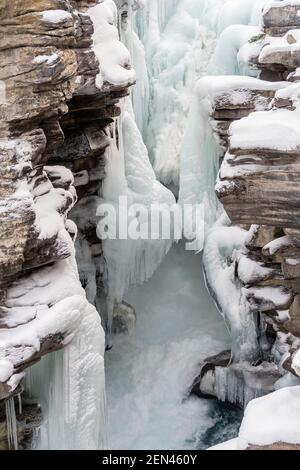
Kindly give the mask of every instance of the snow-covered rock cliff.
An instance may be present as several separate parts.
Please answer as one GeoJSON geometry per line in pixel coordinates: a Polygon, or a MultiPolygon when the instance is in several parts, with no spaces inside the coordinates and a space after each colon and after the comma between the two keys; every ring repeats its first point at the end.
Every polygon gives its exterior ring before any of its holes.
{"type": "MultiPolygon", "coordinates": [[[[294,361],[300,348],[299,298],[299,166],[298,161],[299,143],[298,51],[299,41],[298,35],[300,2],[296,1],[266,2],[261,14],[260,30],[236,50],[237,63],[243,55],[244,69],[256,79],[243,76],[210,77],[199,83],[202,94],[209,97],[208,115],[215,138],[221,147],[221,164],[215,191],[226,212],[208,232],[204,253],[205,268],[208,282],[232,335],[232,353],[208,359],[194,385],[194,391],[217,396],[221,399],[244,407],[249,403],[241,430],[239,448],[297,448],[300,441],[291,421],[281,417],[298,414],[299,387],[280,389],[300,383],[294,361]],[[254,398],[268,394],[273,391],[269,396],[250,402],[254,398]],[[274,416],[274,410],[278,410],[278,416],[274,416]]],[[[238,29],[231,34],[239,34],[238,29]]]]}
{"type": "MultiPolygon", "coordinates": [[[[115,103],[128,93],[127,88],[135,79],[126,62],[115,64],[130,80],[111,85],[106,75],[115,71],[103,61],[102,75],[95,52],[98,48],[92,37],[94,30],[91,18],[82,11],[95,5],[96,1],[45,0],[18,2],[0,1],[1,43],[0,47],[1,65],[0,144],[1,150],[2,176],[0,184],[1,223],[0,260],[1,283],[0,346],[0,408],[6,407],[8,442],[1,438],[4,447],[27,446],[30,432],[22,427],[28,398],[42,404],[43,421],[37,443],[41,448],[101,448],[105,443],[105,425],[104,335],[99,314],[81,286],[75,256],[74,243],[92,246],[94,259],[101,255],[101,243],[96,237],[96,225],[92,226],[86,218],[77,229],[72,219],[76,220],[76,211],[85,196],[88,200],[85,209],[93,204],[104,176],[105,150],[109,143],[107,127],[120,112],[115,103]],[[17,394],[24,403],[15,417],[14,401],[17,394]],[[43,355],[62,349],[36,365],[43,355]],[[29,366],[27,378],[23,380],[29,366]]],[[[109,30],[109,17],[102,16],[103,25],[109,30]]],[[[96,209],[88,211],[93,221],[96,209]]]]}

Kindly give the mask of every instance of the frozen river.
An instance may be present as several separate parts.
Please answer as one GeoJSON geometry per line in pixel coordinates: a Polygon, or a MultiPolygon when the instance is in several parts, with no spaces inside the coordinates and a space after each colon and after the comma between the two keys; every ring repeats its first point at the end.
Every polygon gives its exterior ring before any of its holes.
{"type": "Polygon", "coordinates": [[[206,289],[202,271],[201,256],[184,250],[184,244],[175,245],[151,280],[141,286],[131,290],[126,299],[137,310],[137,322],[134,331],[128,336],[124,335],[115,338],[113,349],[106,354],[107,392],[109,423],[109,444],[111,449],[153,449],[157,450],[170,449],[193,449],[202,448],[219,440],[217,434],[228,436],[235,431],[235,412],[228,420],[227,411],[222,409],[212,401],[188,396],[188,390],[198,370],[197,366],[201,360],[228,347],[229,343],[228,334],[222,319],[206,289]]]}

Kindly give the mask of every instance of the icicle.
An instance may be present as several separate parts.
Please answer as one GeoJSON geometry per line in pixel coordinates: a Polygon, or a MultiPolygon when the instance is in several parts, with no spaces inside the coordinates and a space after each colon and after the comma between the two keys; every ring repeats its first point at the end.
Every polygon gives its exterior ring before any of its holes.
{"type": "MultiPolygon", "coordinates": [[[[185,204],[192,205],[199,208],[198,212],[195,209],[187,227],[185,227],[185,236],[197,250],[202,250],[204,245],[206,234],[216,220],[219,213],[220,206],[215,193],[215,183],[219,167],[219,159],[221,154],[221,150],[213,134],[209,120],[211,104],[200,79],[195,92],[195,98],[190,110],[186,133],[183,142],[181,153],[180,185],[179,202],[185,211],[185,204]],[[197,234],[196,221],[196,216],[198,216],[202,207],[203,224],[197,223],[200,228],[197,234]]],[[[203,82],[205,85],[205,78],[203,82]]]]}
{"type": "Polygon", "coordinates": [[[20,392],[17,396],[18,400],[18,407],[19,415],[23,414],[22,413],[22,397],[20,392]]]}
{"type": "Polygon", "coordinates": [[[100,450],[107,446],[106,425],[105,379],[104,372],[104,334],[100,324],[99,314],[93,306],[83,296],[78,298],[78,307],[80,311],[81,319],[77,333],[70,344],[63,350],[46,356],[41,362],[30,368],[29,380],[25,384],[25,390],[29,389],[41,403],[43,414],[43,420],[37,440],[36,447],[42,450],[73,450],[100,450]]]}
{"type": "MultiPolygon", "coordinates": [[[[110,293],[109,294],[107,298],[107,314],[106,335],[106,342],[107,348],[110,348],[112,343],[112,334],[113,318],[115,302],[115,296],[110,293]]],[[[111,290],[110,288],[109,291],[111,290]]]]}
{"type": "Polygon", "coordinates": [[[11,398],[5,402],[6,419],[7,431],[7,436],[9,449],[18,450],[18,442],[17,427],[17,423],[15,409],[15,405],[14,398],[11,398]]]}

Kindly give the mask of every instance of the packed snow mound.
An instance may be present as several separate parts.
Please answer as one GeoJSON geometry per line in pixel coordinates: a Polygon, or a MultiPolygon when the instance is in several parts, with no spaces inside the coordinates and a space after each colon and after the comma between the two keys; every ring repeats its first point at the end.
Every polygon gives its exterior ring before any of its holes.
{"type": "Polygon", "coordinates": [[[281,389],[269,395],[251,401],[246,409],[239,436],[239,449],[246,449],[249,444],[263,446],[281,442],[285,443],[296,444],[300,444],[300,431],[299,427],[300,413],[300,386],[295,386],[281,389]]]}
{"type": "Polygon", "coordinates": [[[207,99],[211,106],[208,105],[208,109],[212,110],[214,101],[220,98],[228,93],[233,104],[237,105],[241,104],[248,99],[247,92],[250,91],[276,91],[281,88],[289,87],[289,84],[285,82],[271,82],[257,79],[257,78],[246,76],[240,76],[231,75],[227,76],[208,76],[199,80],[196,85],[196,91],[200,100],[207,99]],[[239,92],[244,90],[245,95],[239,92]],[[236,90],[240,90],[237,94],[236,90]]]}
{"type": "Polygon", "coordinates": [[[299,151],[300,147],[299,129],[300,109],[292,111],[284,109],[263,111],[252,113],[247,117],[233,123],[230,128],[230,142],[231,148],[246,149],[250,151],[252,149],[272,149],[275,151],[299,151]],[[282,137],[284,134],[284,140],[282,137]]]}
{"type": "Polygon", "coordinates": [[[275,95],[275,103],[276,105],[276,100],[290,100],[293,105],[297,107],[299,107],[300,103],[300,85],[299,83],[295,83],[285,88],[278,90],[275,95]]]}
{"type": "Polygon", "coordinates": [[[97,78],[97,85],[101,87],[106,84],[109,84],[118,87],[126,87],[133,84],[137,78],[134,70],[131,66],[131,61],[130,54],[125,46],[119,39],[119,33],[117,28],[118,14],[117,8],[115,4],[112,0],[104,0],[103,2],[88,10],[88,12],[94,24],[94,31],[93,40],[95,53],[100,63],[100,73],[97,78]]]}

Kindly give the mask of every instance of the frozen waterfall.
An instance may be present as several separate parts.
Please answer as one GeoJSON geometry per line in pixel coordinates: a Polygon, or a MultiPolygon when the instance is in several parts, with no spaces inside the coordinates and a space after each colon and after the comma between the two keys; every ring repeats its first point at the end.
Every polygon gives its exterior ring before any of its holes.
{"type": "MultiPolygon", "coordinates": [[[[122,139],[112,141],[103,196],[106,201],[127,193],[133,201],[152,201],[154,192],[148,190],[155,185],[163,196],[158,201],[171,204],[175,201],[157,180],[172,190],[181,205],[190,204],[195,207],[186,233],[191,249],[201,251],[210,229],[222,213],[214,193],[214,189],[221,152],[209,122],[211,90],[209,79],[201,78],[210,71],[211,75],[219,72],[213,65],[218,54],[222,54],[221,33],[229,39],[225,46],[232,54],[230,74],[239,74],[240,70],[233,52],[242,47],[257,31],[254,18],[263,2],[243,2],[245,8],[243,12],[238,8],[238,1],[194,1],[190,0],[164,1],[148,1],[142,10],[130,10],[126,18],[122,17],[122,37],[131,53],[137,74],[137,85],[132,94],[134,116],[127,99],[118,128],[122,139]],[[233,43],[229,27],[237,22],[241,24],[241,34],[238,43],[233,43]],[[195,232],[195,218],[202,218],[201,231],[195,232]],[[152,162],[155,174],[148,162],[152,162]]],[[[215,426],[211,404],[205,400],[187,399],[188,387],[192,382],[200,359],[218,352],[229,344],[226,327],[220,320],[218,311],[206,289],[201,267],[201,255],[184,251],[183,243],[173,247],[163,262],[161,262],[171,245],[126,240],[117,242],[105,241],[105,251],[111,276],[112,296],[118,293],[117,301],[125,299],[137,310],[137,325],[129,336],[115,336],[113,349],[107,353],[108,404],[110,445],[114,449],[148,449],[205,448],[205,434],[215,426]],[[130,287],[141,282],[141,287],[130,287]]],[[[212,249],[205,252],[205,260],[213,263],[222,275],[224,250],[219,241],[212,240],[212,249]]],[[[236,316],[231,320],[237,322],[232,332],[237,343],[241,341],[240,333],[249,319],[246,312],[239,325],[236,316]]],[[[244,233],[237,232],[236,243],[240,244],[244,233]]],[[[206,271],[208,282],[211,272],[206,271]]]]}
{"type": "MultiPolygon", "coordinates": [[[[112,350],[107,353],[106,362],[110,445],[112,449],[199,449],[207,447],[205,442],[206,433],[218,424],[219,428],[218,432],[222,433],[227,424],[216,411],[214,403],[204,399],[188,397],[188,388],[198,371],[198,365],[201,360],[229,346],[229,337],[212,299],[206,289],[201,268],[201,256],[184,250],[184,243],[174,246],[150,281],[141,286],[130,290],[125,299],[137,309],[137,320],[136,327],[129,336],[116,336],[112,350]]],[[[233,416],[231,424],[236,434],[239,421],[233,416]]],[[[221,439],[215,434],[216,443],[221,439]]]]}
{"type": "MultiPolygon", "coordinates": [[[[131,95],[120,101],[121,113],[107,129],[107,137],[110,143],[106,153],[105,179],[95,198],[97,225],[97,242],[101,239],[105,264],[104,281],[107,313],[89,303],[80,285],[74,256],[57,264],[61,271],[77,325],[77,332],[64,350],[51,355],[31,368],[25,382],[27,398],[40,400],[46,413],[35,444],[38,449],[201,449],[207,447],[207,434],[217,424],[224,434],[218,406],[207,400],[189,396],[189,388],[198,372],[201,360],[230,346],[229,334],[216,306],[221,300],[224,317],[233,337],[233,359],[241,360],[255,356],[256,344],[254,320],[243,306],[244,299],[234,281],[233,265],[227,266],[227,258],[234,248],[239,248],[245,240],[245,230],[230,227],[214,191],[222,150],[209,121],[214,76],[220,73],[230,75],[248,74],[256,77],[257,71],[248,67],[248,57],[253,52],[249,40],[257,34],[260,11],[267,0],[133,0],[121,1],[105,0],[88,11],[94,23],[94,50],[100,64],[97,86],[113,90],[131,87],[131,95]],[[153,228],[158,237],[129,238],[127,233],[120,235],[124,225],[146,230],[147,216],[142,209],[155,207],[157,219],[169,218],[172,226],[169,238],[161,238],[159,224],[153,228]],[[137,325],[129,335],[112,335],[114,307],[125,300],[137,310],[137,325]],[[177,218],[172,219],[174,207],[184,207],[188,204],[193,208],[184,231],[190,251],[185,249],[183,242],[177,243],[182,231],[177,218]],[[108,405],[106,401],[104,366],[105,340],[99,313],[106,318],[106,344],[114,347],[105,353],[108,405]],[[107,237],[107,209],[115,208],[115,220],[109,219],[109,228],[115,230],[116,237],[107,237]],[[216,283],[216,305],[205,286],[216,283]]],[[[6,404],[9,445],[15,446],[15,413],[12,401],[6,404]]],[[[86,292],[91,302],[98,295],[93,265],[92,282],[86,292]]],[[[56,300],[63,289],[57,285],[56,300]]],[[[236,433],[238,418],[232,425],[236,433]]],[[[81,258],[85,256],[83,239],[81,258]]]]}

